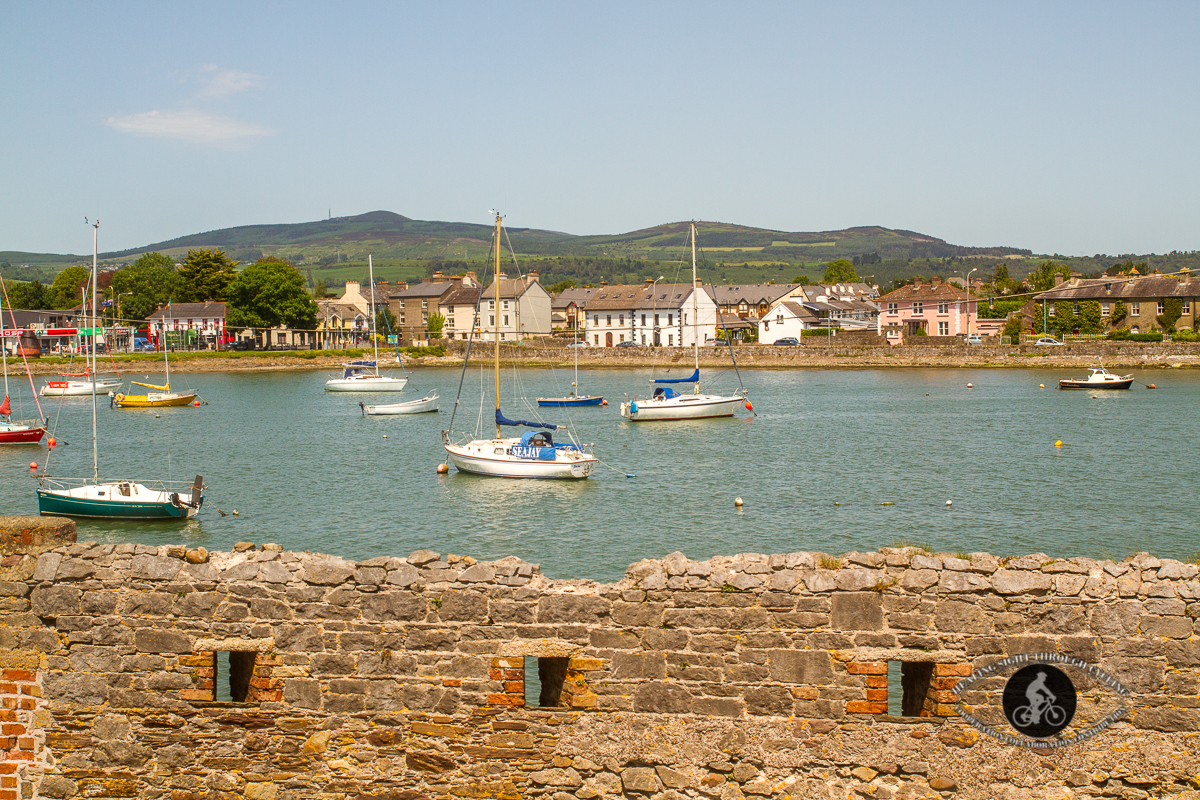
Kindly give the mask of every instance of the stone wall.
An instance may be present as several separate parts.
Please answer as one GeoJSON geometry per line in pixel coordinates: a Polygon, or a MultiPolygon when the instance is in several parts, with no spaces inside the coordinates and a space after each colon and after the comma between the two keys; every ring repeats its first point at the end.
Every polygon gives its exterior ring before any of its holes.
{"type": "MultiPolygon", "coordinates": [[[[619,584],[551,580],[515,557],[488,563],[426,551],[360,562],[245,543],[228,554],[168,546],[74,544],[43,553],[27,578],[0,581],[0,800],[29,797],[282,798],[335,797],[661,798],[1028,797],[1198,797],[1200,710],[1200,581],[1196,567],[1143,554],[1120,561],[933,554],[911,549],[845,554],[741,555],[694,562],[679,553],[633,565],[619,584]],[[1124,702],[1128,715],[1080,745],[1036,751],[1012,747],[980,734],[957,715],[953,687],[974,670],[1031,651],[1073,656],[1108,671],[1130,690],[1124,700],[1081,670],[1071,676],[1081,695],[1068,736],[1092,727],[1124,702]],[[902,709],[889,709],[888,688],[903,683],[902,709]],[[541,677],[540,694],[526,692],[535,669],[541,677]]],[[[997,698],[1008,674],[1001,673],[964,691],[963,701],[980,721],[1003,727],[997,698]]]]}

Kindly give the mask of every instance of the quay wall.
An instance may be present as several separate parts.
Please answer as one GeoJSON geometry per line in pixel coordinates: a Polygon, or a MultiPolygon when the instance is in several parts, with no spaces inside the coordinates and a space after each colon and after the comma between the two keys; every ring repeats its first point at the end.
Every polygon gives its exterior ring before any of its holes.
{"type": "MultiPolygon", "coordinates": [[[[0,800],[53,797],[285,800],[289,798],[545,798],[549,799],[967,798],[1200,797],[1200,569],[1143,554],[1116,561],[930,553],[913,548],[844,554],[743,554],[695,562],[680,553],[634,564],[617,584],[551,579],[516,557],[490,562],[426,551],[360,562],[245,543],[220,554],[185,547],[75,543],[42,552],[33,563],[0,571],[0,800]],[[1089,730],[1123,703],[1128,711],[1116,723],[1067,748],[1031,750],[1002,743],[968,725],[956,708],[953,687],[976,670],[1027,653],[1052,653],[1100,668],[1124,684],[1126,698],[1089,673],[1064,665],[1080,694],[1069,734],[1089,730]],[[901,713],[888,706],[889,681],[905,683],[901,713]],[[537,670],[542,693],[527,702],[526,681],[537,670]]],[[[978,720],[1003,729],[999,698],[1007,675],[1002,669],[962,694],[964,704],[978,720]]]]}

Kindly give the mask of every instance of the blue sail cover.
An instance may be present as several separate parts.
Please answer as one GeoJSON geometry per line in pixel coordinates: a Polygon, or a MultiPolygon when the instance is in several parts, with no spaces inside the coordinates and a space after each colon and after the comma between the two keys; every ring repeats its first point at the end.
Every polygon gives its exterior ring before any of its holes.
{"type": "Polygon", "coordinates": [[[690,377],[678,379],[653,379],[651,383],[662,384],[694,383],[699,381],[699,372],[698,367],[690,377]]]}
{"type": "Polygon", "coordinates": [[[554,424],[535,422],[520,420],[511,420],[503,416],[501,409],[496,409],[495,420],[497,425],[508,426],[522,426],[534,428],[542,428],[551,430],[555,430],[559,427],[554,424]]]}
{"type": "Polygon", "coordinates": [[[355,361],[345,363],[345,367],[373,368],[376,367],[376,362],[372,360],[359,360],[355,361]]]}

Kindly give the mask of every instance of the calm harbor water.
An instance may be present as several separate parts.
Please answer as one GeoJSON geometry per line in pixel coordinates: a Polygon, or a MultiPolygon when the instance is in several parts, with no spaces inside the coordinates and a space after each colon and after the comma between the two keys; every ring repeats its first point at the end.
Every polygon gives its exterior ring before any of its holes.
{"type": "MultiPolygon", "coordinates": [[[[1141,549],[1172,558],[1191,557],[1200,547],[1196,522],[1194,477],[1200,437],[1200,372],[1140,371],[1130,392],[1063,392],[1056,381],[1085,370],[880,370],[742,371],[757,416],[689,422],[631,424],[621,420],[617,407],[624,394],[644,391],[650,370],[588,370],[580,373],[581,393],[604,393],[608,407],[540,410],[546,420],[570,424],[604,463],[590,480],[572,483],[491,479],[435,471],[445,459],[439,432],[447,426],[459,376],[458,369],[418,369],[404,399],[435,387],[442,395],[442,414],[363,418],[357,402],[395,402],[397,397],[324,393],[324,371],[179,375],[177,385],[198,389],[209,406],[154,411],[110,410],[105,397],[99,408],[101,476],[189,480],[200,472],[209,486],[201,516],[185,523],[79,523],[80,540],[229,548],[240,540],[361,559],[427,548],[489,559],[513,555],[539,564],[549,576],[617,580],[629,563],[679,550],[694,558],[749,552],[823,551],[834,554],[912,541],[941,551],[1119,558],[1141,549]]],[[[89,399],[43,400],[61,444],[49,460],[54,475],[91,476],[89,399]]],[[[37,514],[30,460],[45,463],[47,448],[0,448],[0,515],[37,514]]],[[[512,394],[518,382],[528,397],[566,394],[573,378],[569,370],[525,369],[505,372],[504,410],[509,417],[536,414],[512,394]]],[[[480,415],[480,385],[491,386],[491,374],[470,368],[455,429],[471,431],[480,415]]],[[[714,374],[704,389],[717,391],[737,385],[731,373],[714,374]]],[[[490,398],[481,415],[491,419],[490,398]]]]}

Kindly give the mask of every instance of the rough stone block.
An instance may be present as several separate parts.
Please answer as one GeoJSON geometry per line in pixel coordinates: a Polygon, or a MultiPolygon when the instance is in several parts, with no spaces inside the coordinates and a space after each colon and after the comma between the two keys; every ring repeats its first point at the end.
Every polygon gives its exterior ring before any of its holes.
{"type": "Polygon", "coordinates": [[[768,654],[768,663],[771,680],[784,683],[825,685],[833,681],[832,661],[829,653],[823,650],[770,650],[768,654]]]}
{"type": "Polygon", "coordinates": [[[831,612],[832,627],[836,630],[883,630],[882,594],[877,592],[854,592],[843,594],[837,594],[832,597],[831,612]]]}

